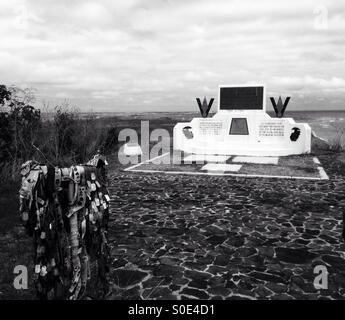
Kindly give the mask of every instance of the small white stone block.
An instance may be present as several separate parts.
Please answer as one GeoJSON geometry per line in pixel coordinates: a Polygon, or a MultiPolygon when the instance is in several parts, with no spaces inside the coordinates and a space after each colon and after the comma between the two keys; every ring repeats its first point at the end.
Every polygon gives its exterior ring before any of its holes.
{"type": "Polygon", "coordinates": [[[230,157],[231,156],[221,155],[207,155],[197,154],[193,154],[184,158],[184,163],[191,163],[196,162],[203,163],[210,162],[219,163],[226,162],[230,157]]]}
{"type": "Polygon", "coordinates": [[[318,158],[316,157],[313,158],[314,163],[319,164],[321,164],[318,158]]]}
{"type": "Polygon", "coordinates": [[[204,165],[201,170],[209,171],[214,172],[235,172],[239,171],[242,166],[243,165],[231,164],[212,163],[207,163],[209,164],[204,165]]]}
{"type": "Polygon", "coordinates": [[[232,159],[232,162],[250,163],[257,164],[270,164],[277,165],[278,163],[279,158],[277,157],[255,157],[241,156],[237,156],[232,159]]]}
{"type": "Polygon", "coordinates": [[[123,151],[126,156],[133,156],[142,155],[142,151],[140,145],[136,143],[126,143],[124,146],[123,151]]]}

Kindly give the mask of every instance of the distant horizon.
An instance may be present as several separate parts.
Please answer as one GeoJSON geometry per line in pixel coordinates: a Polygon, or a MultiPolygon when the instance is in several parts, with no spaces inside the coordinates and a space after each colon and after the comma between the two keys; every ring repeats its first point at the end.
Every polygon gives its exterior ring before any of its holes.
{"type": "MultiPolygon", "coordinates": [[[[141,105],[134,101],[130,104],[122,104],[110,99],[107,101],[108,107],[102,105],[94,104],[92,98],[91,100],[85,97],[78,99],[69,98],[45,100],[40,98],[40,94],[37,94],[38,98],[34,104],[34,106],[40,109],[44,109],[47,105],[51,108],[67,104],[69,107],[79,109],[84,112],[90,112],[91,109],[94,112],[120,112],[131,113],[136,112],[140,113],[151,112],[193,112],[192,108],[199,111],[196,99],[206,97],[207,99],[214,98],[214,102],[211,110],[218,108],[218,103],[217,88],[208,94],[201,93],[192,97],[188,94],[181,94],[177,101],[173,98],[167,98],[165,102],[160,105],[152,103],[152,105],[148,104],[143,104],[141,105]],[[184,103],[186,99],[188,104],[184,103]]],[[[324,98],[314,95],[307,98],[299,95],[294,95],[288,91],[284,94],[280,93],[274,94],[266,85],[266,107],[267,111],[274,110],[269,98],[273,96],[276,100],[280,95],[284,99],[289,96],[291,98],[287,107],[287,111],[345,111],[345,96],[343,97],[335,93],[333,97],[324,98]],[[324,107],[325,101],[326,100],[330,107],[324,107]]],[[[137,101],[141,101],[140,97],[137,101]]]]}
{"type": "MultiPolygon", "coordinates": [[[[92,113],[99,114],[103,114],[110,113],[108,114],[121,113],[176,113],[176,111],[169,111],[171,110],[165,111],[147,111],[149,110],[143,111],[96,111],[92,110],[88,111],[82,110],[78,110],[79,113],[85,114],[92,113]]],[[[319,109],[321,110],[286,110],[285,113],[294,112],[345,112],[345,110],[337,109],[329,110],[323,109],[319,109]]],[[[182,113],[199,113],[199,110],[192,110],[180,111],[180,110],[177,112],[182,113]]],[[[49,114],[54,112],[55,111],[43,112],[41,111],[42,114],[49,114]]],[[[266,110],[266,112],[273,113],[275,113],[274,112],[273,108],[272,110],[266,110]]],[[[217,112],[215,111],[210,111],[210,115],[214,114],[217,112]]]]}

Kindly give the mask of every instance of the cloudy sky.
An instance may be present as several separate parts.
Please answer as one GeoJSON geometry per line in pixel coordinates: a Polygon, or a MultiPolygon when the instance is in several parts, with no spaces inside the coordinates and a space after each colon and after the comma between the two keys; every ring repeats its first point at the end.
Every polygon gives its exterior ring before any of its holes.
{"type": "Polygon", "coordinates": [[[248,1],[212,0],[116,0],[95,1],[45,0],[12,0],[0,2],[0,68],[1,82],[7,85],[15,84],[22,87],[34,87],[37,91],[37,107],[44,101],[54,105],[66,99],[83,110],[106,111],[166,111],[197,110],[196,97],[216,97],[218,84],[234,84],[255,82],[266,83],[269,96],[292,95],[289,110],[324,109],[345,109],[345,0],[326,1],[274,0],[248,1]]]}

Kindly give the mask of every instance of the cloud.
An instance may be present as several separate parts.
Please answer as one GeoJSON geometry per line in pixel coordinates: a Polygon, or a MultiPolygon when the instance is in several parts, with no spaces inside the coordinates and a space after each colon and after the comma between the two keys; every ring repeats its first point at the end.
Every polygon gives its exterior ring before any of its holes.
{"type": "Polygon", "coordinates": [[[345,6],[341,0],[305,1],[292,0],[288,1],[266,0],[260,1],[198,0],[162,0],[90,1],[15,0],[0,3],[0,69],[3,83],[37,87],[38,103],[43,100],[56,103],[68,97],[82,109],[117,111],[152,111],[196,110],[195,97],[206,95],[216,97],[218,85],[224,83],[262,82],[267,84],[268,94],[274,95],[282,93],[296,96],[296,100],[304,108],[324,108],[327,100],[335,108],[344,109],[345,67],[345,6]]]}
{"type": "Polygon", "coordinates": [[[316,78],[309,76],[303,77],[276,77],[273,79],[275,83],[284,87],[295,91],[312,92],[316,90],[320,90],[326,92],[332,92],[333,90],[343,92],[345,92],[345,79],[336,77],[333,77],[329,79],[316,78]]]}

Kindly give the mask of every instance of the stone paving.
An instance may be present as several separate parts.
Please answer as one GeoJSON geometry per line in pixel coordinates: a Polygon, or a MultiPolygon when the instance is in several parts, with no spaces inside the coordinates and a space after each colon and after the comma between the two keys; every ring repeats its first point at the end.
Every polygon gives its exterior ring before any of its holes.
{"type": "Polygon", "coordinates": [[[331,180],[317,181],[267,179],[253,179],[233,177],[185,176],[114,171],[110,175],[110,193],[113,197],[109,232],[112,260],[110,275],[112,291],[109,299],[319,299],[343,299],[345,295],[345,246],[342,239],[342,214],[345,204],[343,167],[334,158],[331,162],[328,156],[320,156],[321,163],[326,160],[325,168],[331,180]],[[316,275],[313,271],[316,265],[325,265],[328,271],[328,289],[316,290],[313,284],[316,275]]]}
{"type": "MultiPolygon", "coordinates": [[[[148,174],[122,171],[123,167],[116,165],[109,169],[110,183],[109,190],[112,197],[111,217],[108,236],[111,248],[111,261],[109,277],[111,282],[111,292],[107,299],[308,299],[343,299],[345,295],[345,246],[342,239],[342,213],[345,209],[345,153],[338,155],[317,155],[331,180],[318,181],[254,178],[168,175],[162,174],[148,174]],[[317,264],[326,266],[329,273],[327,290],[316,290],[312,283],[316,275],[312,272],[317,264]]],[[[0,299],[35,299],[35,292],[32,280],[33,269],[31,240],[23,231],[18,220],[18,225],[0,236],[0,299]],[[29,274],[29,290],[13,290],[13,266],[19,264],[28,265],[29,274]]]]}

